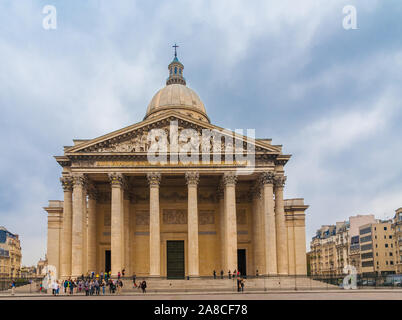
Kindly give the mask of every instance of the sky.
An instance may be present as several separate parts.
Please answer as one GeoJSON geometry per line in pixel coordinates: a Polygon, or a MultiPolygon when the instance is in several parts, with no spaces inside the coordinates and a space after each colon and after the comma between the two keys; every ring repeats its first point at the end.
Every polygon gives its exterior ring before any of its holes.
{"type": "Polygon", "coordinates": [[[303,197],[308,205],[306,220],[307,245],[321,224],[332,224],[357,214],[375,214],[377,218],[391,218],[402,203],[402,2],[398,0],[325,0],[277,0],[273,1],[203,0],[182,1],[80,0],[15,1],[3,0],[0,4],[0,136],[0,224],[20,235],[24,265],[34,265],[46,252],[47,214],[43,209],[50,199],[63,199],[63,193],[59,180],[61,168],[52,156],[63,154],[63,146],[71,145],[74,138],[94,138],[142,120],[148,104],[155,92],[165,85],[167,66],[173,58],[172,45],[177,42],[179,59],[185,66],[184,74],[188,86],[195,90],[203,100],[212,123],[230,129],[255,129],[257,138],[273,138],[272,144],[283,145],[284,153],[293,155],[286,167],[287,182],[285,190],[285,198],[303,197]],[[57,29],[43,29],[43,7],[51,4],[57,9],[57,29]],[[345,29],[343,8],[348,4],[356,7],[357,29],[345,29]]]}

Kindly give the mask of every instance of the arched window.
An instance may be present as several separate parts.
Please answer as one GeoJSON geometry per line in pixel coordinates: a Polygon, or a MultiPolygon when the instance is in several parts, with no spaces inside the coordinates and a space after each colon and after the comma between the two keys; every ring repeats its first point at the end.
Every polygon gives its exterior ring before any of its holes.
{"type": "Polygon", "coordinates": [[[172,74],[172,70],[174,69],[170,68],[170,74],[172,74]]]}
{"type": "Polygon", "coordinates": [[[177,74],[177,67],[175,67],[175,69],[174,73],[177,74]]]}
{"type": "Polygon", "coordinates": [[[179,74],[183,73],[182,72],[182,69],[180,67],[179,69],[179,74]]]}

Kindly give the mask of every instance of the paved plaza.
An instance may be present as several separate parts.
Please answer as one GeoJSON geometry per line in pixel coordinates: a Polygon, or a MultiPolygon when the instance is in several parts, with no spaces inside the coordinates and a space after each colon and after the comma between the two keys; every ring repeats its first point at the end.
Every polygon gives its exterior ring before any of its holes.
{"type": "Polygon", "coordinates": [[[377,289],[375,290],[336,291],[289,291],[257,293],[258,292],[248,293],[202,293],[177,293],[173,294],[169,293],[160,293],[156,294],[150,293],[145,294],[135,293],[125,293],[121,295],[90,296],[80,295],[72,295],[74,296],[64,295],[54,296],[47,294],[36,294],[23,293],[12,296],[9,294],[0,294],[0,300],[8,300],[12,299],[19,300],[41,300],[45,299],[50,300],[402,300],[402,290],[385,290],[377,289]]]}

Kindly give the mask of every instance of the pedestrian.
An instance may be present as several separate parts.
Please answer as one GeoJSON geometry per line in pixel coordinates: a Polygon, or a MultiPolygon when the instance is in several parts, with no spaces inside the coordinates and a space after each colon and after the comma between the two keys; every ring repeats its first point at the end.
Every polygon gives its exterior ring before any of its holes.
{"type": "Polygon", "coordinates": [[[105,294],[106,284],[103,278],[101,281],[102,292],[104,296],[105,294]]]}
{"type": "Polygon", "coordinates": [[[134,288],[137,287],[136,280],[136,275],[134,272],[133,277],[133,286],[134,288]]]}
{"type": "Polygon", "coordinates": [[[240,277],[240,271],[237,272],[237,277],[240,277]]]}
{"type": "Polygon", "coordinates": [[[125,273],[125,268],[123,268],[122,272],[122,276],[124,279],[125,273]]]}
{"type": "Polygon", "coordinates": [[[241,284],[240,286],[241,281],[238,277],[237,282],[237,291],[240,292],[241,288],[241,284]]]}
{"type": "Polygon", "coordinates": [[[117,275],[118,277],[119,280],[121,276],[120,270],[117,275]]]}
{"type": "Polygon", "coordinates": [[[228,278],[231,279],[231,271],[229,269],[228,274],[228,278]]]}
{"type": "Polygon", "coordinates": [[[233,278],[237,275],[236,268],[233,272],[233,278]]]}
{"type": "Polygon", "coordinates": [[[216,272],[217,271],[213,270],[213,276],[215,280],[216,278],[216,272]]]}
{"type": "Polygon", "coordinates": [[[11,293],[13,297],[15,294],[15,287],[16,285],[14,279],[11,284],[11,293]]]}
{"type": "Polygon", "coordinates": [[[257,268],[256,273],[256,277],[260,276],[259,275],[259,272],[257,268]]]}
{"type": "Polygon", "coordinates": [[[225,271],[221,270],[220,275],[221,275],[221,279],[223,279],[224,272],[225,271]]]}
{"type": "Polygon", "coordinates": [[[141,288],[143,293],[145,294],[146,292],[147,285],[145,280],[143,280],[141,284],[141,288]]]}
{"type": "Polygon", "coordinates": [[[244,292],[245,281],[243,277],[241,280],[240,286],[241,284],[241,292],[244,292]]]}
{"type": "Polygon", "coordinates": [[[59,295],[60,291],[60,286],[59,281],[56,281],[56,295],[59,295]]]}
{"type": "Polygon", "coordinates": [[[56,295],[57,285],[56,281],[53,281],[51,285],[52,289],[52,294],[55,296],[56,295]]]}

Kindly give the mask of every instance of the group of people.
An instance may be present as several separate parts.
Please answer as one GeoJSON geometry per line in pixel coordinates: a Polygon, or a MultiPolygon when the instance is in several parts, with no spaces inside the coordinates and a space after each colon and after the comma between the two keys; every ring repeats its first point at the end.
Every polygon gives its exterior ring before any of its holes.
{"type": "MultiPolygon", "coordinates": [[[[85,293],[86,296],[99,295],[105,295],[108,286],[109,294],[120,294],[123,286],[122,276],[126,275],[124,269],[122,272],[117,274],[117,279],[111,279],[111,272],[96,274],[93,272],[75,279],[70,278],[63,281],[54,280],[50,285],[50,289],[52,289],[52,294],[55,296],[59,295],[62,290],[65,295],[81,294],[85,293]]],[[[144,279],[138,286],[136,282],[136,276],[134,273],[133,278],[134,289],[135,288],[141,289],[143,293],[146,293],[147,284],[144,279]]],[[[39,291],[43,292],[44,287],[42,283],[40,285],[39,291]]]]}
{"type": "MultiPolygon", "coordinates": [[[[237,277],[235,278],[240,278],[241,274],[239,270],[234,270],[233,273],[229,270],[228,273],[228,277],[230,280],[233,276],[233,278],[237,277]]],[[[222,280],[224,276],[224,272],[222,269],[220,272],[220,277],[222,280]]],[[[217,277],[217,275],[216,270],[213,270],[213,276],[215,280],[217,277]]]]}

